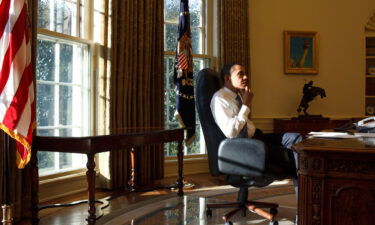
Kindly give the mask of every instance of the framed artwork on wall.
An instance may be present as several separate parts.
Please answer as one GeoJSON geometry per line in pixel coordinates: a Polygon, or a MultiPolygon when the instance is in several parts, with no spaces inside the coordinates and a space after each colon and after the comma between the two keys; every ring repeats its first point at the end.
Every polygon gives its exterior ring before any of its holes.
{"type": "Polygon", "coordinates": [[[318,36],[317,32],[309,31],[284,31],[284,72],[287,74],[318,74],[318,36]]]}

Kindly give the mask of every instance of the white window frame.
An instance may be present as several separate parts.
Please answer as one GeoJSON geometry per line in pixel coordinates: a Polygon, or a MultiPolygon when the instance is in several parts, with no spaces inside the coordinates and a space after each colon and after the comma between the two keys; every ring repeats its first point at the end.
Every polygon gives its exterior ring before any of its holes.
{"type": "MultiPolygon", "coordinates": [[[[87,101],[83,101],[86,105],[81,107],[90,107],[88,110],[90,114],[89,117],[92,118],[93,116],[91,108],[94,108],[93,102],[94,104],[92,93],[95,91],[91,88],[96,86],[92,84],[91,76],[92,78],[92,72],[90,68],[90,64],[93,60],[92,56],[89,53],[93,44],[92,40],[80,38],[83,37],[90,38],[89,32],[88,29],[92,27],[91,24],[81,24],[81,11],[82,3],[84,4],[85,16],[84,21],[92,23],[92,19],[93,15],[91,15],[89,9],[94,14],[92,3],[88,0],[78,0],[74,1],[70,0],[64,0],[62,1],[75,4],[76,8],[75,20],[76,22],[72,24],[73,35],[69,35],[55,31],[54,22],[55,17],[54,12],[54,8],[55,0],[49,0],[50,10],[50,25],[49,29],[39,28],[37,30],[38,36],[38,40],[41,39],[49,40],[64,43],[72,43],[86,45],[88,46],[87,52],[84,58],[87,64],[87,70],[88,77],[81,77],[86,80],[81,81],[84,84],[88,84],[88,87],[81,87],[89,89],[89,96],[84,96],[84,98],[89,99],[90,105],[87,101]],[[80,34],[82,29],[86,31],[84,34],[80,34]]],[[[76,173],[80,173],[85,170],[85,165],[77,169],[58,169],[59,155],[60,153],[55,152],[54,155],[55,160],[54,164],[55,170],[46,173],[46,177],[53,176],[56,174],[68,172],[72,174],[76,173]]],[[[93,129],[90,126],[92,120],[88,120],[88,124],[81,124],[85,129],[81,135],[89,135],[89,131],[93,129]]],[[[47,83],[52,85],[54,81],[37,81],[37,84],[47,83]]],[[[55,86],[55,94],[58,94],[58,88],[62,82],[57,82],[55,86]]],[[[54,128],[67,128],[67,126],[54,126],[54,128]]],[[[39,127],[36,129],[48,129],[53,127],[39,127]]],[[[73,157],[77,155],[80,158],[85,156],[81,154],[74,154],[73,157]]],[[[58,108],[55,108],[55,114],[58,113],[58,108]]],[[[43,180],[44,175],[41,175],[41,180],[43,180]]],[[[55,120],[59,118],[57,114],[55,120]]],[[[41,174],[45,171],[40,170],[41,174]]],[[[54,72],[57,74],[58,70],[54,72]]],[[[56,121],[55,124],[59,124],[56,121]]],[[[58,133],[54,134],[58,136],[58,133]]]]}
{"type": "MultiPolygon", "coordinates": [[[[90,78],[90,55],[89,51],[91,43],[86,40],[43,29],[38,29],[38,40],[43,40],[63,44],[68,44],[70,43],[85,46],[86,49],[83,53],[83,64],[88,66],[84,70],[83,74],[87,76],[82,76],[80,81],[81,85],[76,84],[76,82],[69,83],[59,82],[58,80],[59,70],[58,72],[59,67],[55,67],[55,74],[54,81],[37,80],[37,84],[45,84],[54,86],[54,96],[59,96],[59,87],[63,86],[68,87],[76,87],[81,88],[81,92],[75,93],[77,91],[73,89],[73,96],[81,95],[83,100],[82,103],[77,103],[73,113],[73,115],[86,108],[89,112],[91,111],[89,102],[85,100],[92,99],[89,76],[90,78]]],[[[71,153],[73,156],[72,160],[73,167],[59,169],[60,152],[54,152],[54,169],[39,169],[41,177],[48,175],[63,173],[70,171],[73,173],[82,172],[85,168],[85,155],[71,153]],[[77,168],[77,164],[83,164],[82,167],[77,168]]],[[[80,128],[83,130],[78,134],[72,134],[77,136],[82,135],[89,135],[90,125],[90,120],[91,119],[81,121],[80,125],[58,125],[38,127],[38,130],[48,130],[55,129],[54,134],[55,136],[59,136],[59,129],[70,128],[80,128]]],[[[55,102],[54,116],[55,120],[54,124],[59,124],[59,108],[58,103],[55,102]]],[[[59,65],[58,56],[55,60],[55,64],[59,65]]],[[[58,49],[56,50],[55,56],[59,54],[58,49]]],[[[77,77],[73,77],[75,80],[77,77]]],[[[88,116],[91,118],[91,115],[88,116]]]]}
{"type": "MultiPolygon", "coordinates": [[[[74,1],[70,0],[65,0],[65,2],[75,2],[77,7],[76,19],[78,26],[74,27],[76,36],[71,36],[46,29],[38,28],[37,30],[38,36],[48,36],[49,40],[55,38],[64,42],[72,42],[82,44],[88,46],[88,53],[87,57],[88,63],[88,73],[87,82],[90,88],[89,97],[90,101],[84,103],[89,105],[89,114],[90,118],[87,126],[88,128],[87,135],[95,135],[96,133],[95,129],[99,127],[98,122],[98,116],[97,112],[98,106],[98,101],[97,89],[99,84],[98,71],[99,58],[98,54],[99,50],[103,45],[95,42],[98,37],[94,33],[94,16],[98,13],[105,17],[107,19],[111,17],[110,14],[106,8],[95,9],[94,5],[96,2],[89,0],[78,0],[74,1]],[[80,23],[82,13],[84,14],[83,22],[80,23]]],[[[44,176],[40,176],[40,202],[46,201],[71,194],[82,192],[87,189],[87,183],[85,174],[86,170],[86,165],[84,164],[82,168],[68,171],[61,170],[61,172],[44,176]]],[[[105,0],[107,4],[111,5],[109,0],[105,0]]],[[[51,5],[56,0],[50,0],[51,5]]],[[[86,158],[85,154],[79,154],[81,155],[86,158]]]]}

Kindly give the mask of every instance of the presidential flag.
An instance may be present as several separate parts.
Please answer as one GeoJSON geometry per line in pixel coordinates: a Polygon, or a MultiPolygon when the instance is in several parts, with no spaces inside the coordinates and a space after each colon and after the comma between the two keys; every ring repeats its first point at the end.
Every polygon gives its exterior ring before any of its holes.
{"type": "Polygon", "coordinates": [[[22,168],[29,162],[31,155],[32,133],[35,126],[35,107],[33,78],[31,60],[31,55],[30,24],[28,18],[26,0],[0,0],[0,97],[0,128],[17,141],[17,164],[19,168],[22,168]]]}
{"type": "Polygon", "coordinates": [[[176,111],[175,116],[178,120],[181,127],[186,127],[187,131],[185,139],[185,144],[190,145],[195,137],[195,106],[194,95],[193,72],[192,50],[191,41],[190,19],[189,8],[189,0],[181,0],[180,5],[180,10],[178,30],[178,42],[176,50],[176,56],[174,72],[174,83],[176,86],[176,111]]]}

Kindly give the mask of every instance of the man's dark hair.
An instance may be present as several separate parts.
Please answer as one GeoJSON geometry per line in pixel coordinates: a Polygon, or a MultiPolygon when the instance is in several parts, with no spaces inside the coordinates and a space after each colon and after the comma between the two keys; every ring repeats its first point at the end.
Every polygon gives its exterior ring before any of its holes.
{"type": "Polygon", "coordinates": [[[233,63],[232,63],[224,65],[221,71],[220,77],[223,84],[225,83],[225,78],[224,80],[225,75],[231,75],[231,69],[233,66],[238,65],[243,67],[243,65],[241,63],[235,62],[233,63]]]}

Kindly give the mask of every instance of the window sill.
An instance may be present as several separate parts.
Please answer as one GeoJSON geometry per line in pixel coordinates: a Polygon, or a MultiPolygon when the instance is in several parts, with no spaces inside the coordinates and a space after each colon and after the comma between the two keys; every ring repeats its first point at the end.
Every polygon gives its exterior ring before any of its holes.
{"type": "Polygon", "coordinates": [[[77,171],[70,171],[70,173],[64,175],[60,174],[51,175],[45,176],[40,178],[39,187],[39,202],[41,203],[62,197],[78,193],[87,190],[87,186],[86,175],[85,170],[81,171],[80,169],[78,172],[77,171]]]}
{"type": "Polygon", "coordinates": [[[86,172],[86,168],[80,168],[82,169],[77,169],[64,172],[62,172],[51,174],[43,175],[39,174],[39,176],[40,184],[45,183],[52,182],[61,179],[65,179],[69,178],[74,177],[80,174],[84,174],[86,172]]]}
{"type": "MultiPolygon", "coordinates": [[[[55,199],[74,194],[85,191],[87,190],[86,169],[81,169],[57,174],[49,175],[40,177],[39,186],[39,201],[42,205],[44,201],[45,202],[55,199]]],[[[184,176],[194,174],[207,173],[209,172],[208,163],[208,159],[206,154],[202,155],[194,155],[184,156],[183,173],[184,176]]],[[[166,157],[164,165],[164,177],[173,177],[178,175],[178,164],[177,157],[166,157]]]]}

